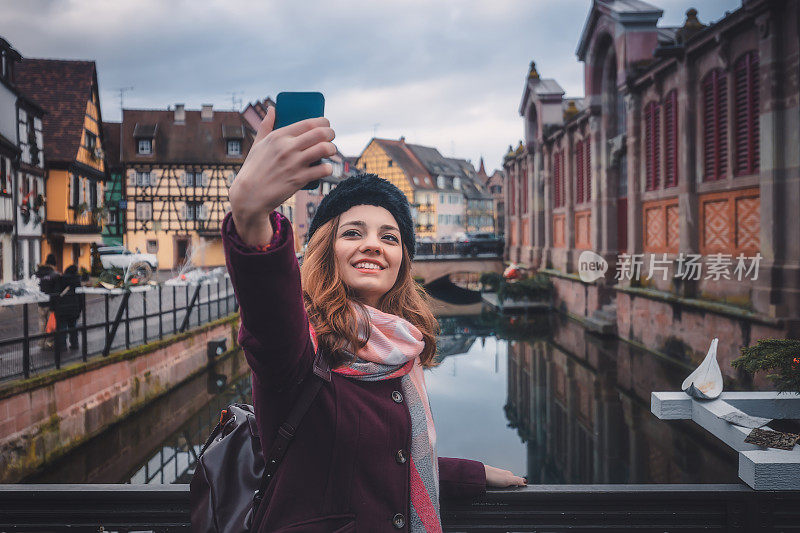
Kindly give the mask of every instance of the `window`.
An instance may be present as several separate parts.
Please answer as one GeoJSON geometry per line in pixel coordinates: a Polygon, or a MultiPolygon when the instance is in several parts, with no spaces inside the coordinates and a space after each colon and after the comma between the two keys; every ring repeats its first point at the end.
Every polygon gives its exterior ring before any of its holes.
{"type": "Polygon", "coordinates": [[[147,253],[155,254],[158,250],[158,241],[156,240],[147,240],[146,247],[147,253]]]}
{"type": "Polygon", "coordinates": [[[97,146],[97,136],[90,131],[86,130],[85,134],[86,140],[86,148],[91,152],[93,152],[97,146]]]}
{"type": "Polygon", "coordinates": [[[655,102],[650,102],[645,107],[644,115],[645,121],[645,175],[646,181],[644,190],[651,191],[659,188],[660,172],[660,105],[655,102]]]}
{"type": "Polygon", "coordinates": [[[555,152],[553,155],[553,188],[554,208],[563,207],[565,203],[563,178],[564,180],[563,171],[563,152],[555,152]]]}
{"type": "Polygon", "coordinates": [[[575,202],[579,204],[584,202],[584,141],[582,140],[576,142],[575,151],[575,202]]]}
{"type": "Polygon", "coordinates": [[[79,176],[72,174],[71,177],[70,189],[72,194],[72,206],[75,207],[80,204],[81,200],[81,195],[80,193],[81,185],[79,176]]]}
{"type": "Polygon", "coordinates": [[[586,202],[591,201],[592,178],[591,157],[591,139],[588,134],[584,142],[584,155],[585,173],[584,178],[585,182],[584,193],[586,202]]]}
{"type": "Polygon", "coordinates": [[[1,156],[0,157],[0,191],[4,194],[8,194],[7,164],[6,158],[1,156]]]}
{"type": "Polygon", "coordinates": [[[735,124],[735,140],[734,144],[736,152],[735,169],[735,175],[747,175],[759,173],[759,97],[758,76],[759,60],[757,52],[752,51],[743,55],[736,63],[734,67],[734,88],[735,108],[734,112],[735,124]]]}
{"type": "Polygon", "coordinates": [[[148,155],[152,154],[152,139],[139,139],[138,144],[138,154],[144,155],[148,155]]]}
{"type": "Polygon", "coordinates": [[[727,76],[722,70],[716,69],[709,73],[703,81],[703,143],[704,165],[704,181],[711,181],[725,178],[728,160],[727,145],[728,136],[727,127],[727,76]]]}
{"type": "Polygon", "coordinates": [[[388,167],[393,167],[393,162],[390,158],[387,163],[388,167]]]}
{"type": "Polygon", "coordinates": [[[678,185],[677,134],[677,93],[674,89],[669,92],[664,100],[663,108],[664,112],[664,131],[665,141],[664,145],[665,153],[665,187],[673,187],[678,185]]]}
{"type": "Polygon", "coordinates": [[[186,170],[181,179],[181,185],[185,187],[202,187],[208,185],[208,177],[204,176],[203,171],[194,171],[186,170]]]}
{"type": "Polygon", "coordinates": [[[240,156],[242,152],[241,151],[241,140],[228,140],[227,143],[227,154],[230,156],[240,156]]]}
{"type": "Polygon", "coordinates": [[[186,220],[204,220],[208,218],[208,210],[206,205],[199,201],[187,201],[184,206],[183,219],[186,220]]]}
{"type": "Polygon", "coordinates": [[[135,210],[136,220],[146,221],[154,219],[153,218],[152,202],[136,202],[135,210]]]}
{"type": "Polygon", "coordinates": [[[461,182],[460,178],[456,177],[453,180],[453,188],[458,190],[459,189],[461,188],[461,182]]]}
{"type": "Polygon", "coordinates": [[[135,182],[136,186],[143,187],[154,185],[155,180],[153,178],[150,171],[136,171],[135,178],[135,182]]]}

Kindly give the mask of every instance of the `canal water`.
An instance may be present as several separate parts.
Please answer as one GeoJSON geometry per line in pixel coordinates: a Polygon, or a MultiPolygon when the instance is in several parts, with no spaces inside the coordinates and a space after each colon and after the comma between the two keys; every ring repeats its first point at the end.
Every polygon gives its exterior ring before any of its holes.
{"type": "MultiPolygon", "coordinates": [[[[439,455],[474,459],[527,476],[530,484],[639,483],[738,483],[736,454],[701,429],[687,421],[659,421],[649,411],[651,391],[676,390],[691,369],[687,364],[670,360],[617,340],[602,340],[586,332],[579,324],[556,313],[505,317],[476,305],[436,305],[441,327],[438,366],[425,372],[439,443],[439,455]]],[[[231,402],[250,402],[250,377],[242,357],[196,377],[62,458],[44,471],[25,480],[31,483],[189,483],[195,457],[223,408],[231,402]]]]}

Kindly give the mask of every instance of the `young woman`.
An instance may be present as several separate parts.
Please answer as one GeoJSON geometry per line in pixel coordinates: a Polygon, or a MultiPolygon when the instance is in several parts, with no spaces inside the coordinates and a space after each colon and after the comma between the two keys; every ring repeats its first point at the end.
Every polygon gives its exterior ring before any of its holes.
{"type": "Polygon", "coordinates": [[[423,367],[431,366],[435,350],[436,321],[410,275],[415,242],[409,204],[399,189],[374,175],[346,179],[322,201],[309,228],[310,237],[301,271],[298,267],[290,224],[274,210],[306,183],[331,174],[330,164],[308,166],[312,162],[335,153],[334,134],[326,118],[311,119],[273,131],[274,111],[270,108],[252,147],[230,191],[231,212],[222,223],[227,265],[241,310],[240,342],[253,372],[253,399],[262,447],[266,452],[300,390],[300,383],[315,371],[326,380],[299,428],[253,522],[259,531],[314,532],[441,531],[439,497],[470,497],[482,494],[487,486],[525,485],[525,480],[506,471],[466,459],[437,457],[435,427],[425,388],[423,367]],[[321,373],[314,361],[319,353],[333,371],[321,373]]]}

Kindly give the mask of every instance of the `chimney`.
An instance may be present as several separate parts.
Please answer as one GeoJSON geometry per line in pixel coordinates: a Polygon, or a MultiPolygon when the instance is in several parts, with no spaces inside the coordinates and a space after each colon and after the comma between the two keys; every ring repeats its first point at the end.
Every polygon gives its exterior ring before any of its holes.
{"type": "Polygon", "coordinates": [[[405,136],[401,136],[399,139],[399,140],[401,143],[405,143],[405,136]]]}
{"type": "Polygon", "coordinates": [[[181,103],[175,105],[174,116],[174,121],[177,123],[185,123],[185,105],[181,103]]]}
{"type": "Polygon", "coordinates": [[[213,120],[213,104],[202,104],[201,109],[201,117],[202,121],[209,121],[213,120]]]}

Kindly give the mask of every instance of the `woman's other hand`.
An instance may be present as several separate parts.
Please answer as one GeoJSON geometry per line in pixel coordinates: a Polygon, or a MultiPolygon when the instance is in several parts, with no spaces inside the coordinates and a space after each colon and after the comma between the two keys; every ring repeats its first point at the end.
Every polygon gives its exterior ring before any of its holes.
{"type": "Polygon", "coordinates": [[[527,482],[525,478],[515,475],[510,471],[501,469],[488,465],[484,465],[486,476],[486,483],[487,487],[498,487],[521,486],[526,486],[527,482]]]}
{"type": "Polygon", "coordinates": [[[311,181],[330,175],[333,171],[330,164],[308,166],[313,162],[336,154],[336,148],[331,142],[335,136],[328,120],[323,117],[304,120],[273,131],[276,110],[271,105],[259,128],[253,144],[229,191],[232,214],[237,232],[246,244],[258,246],[268,243],[272,237],[272,228],[268,221],[269,213],[276,209],[297,191],[311,181]]]}

